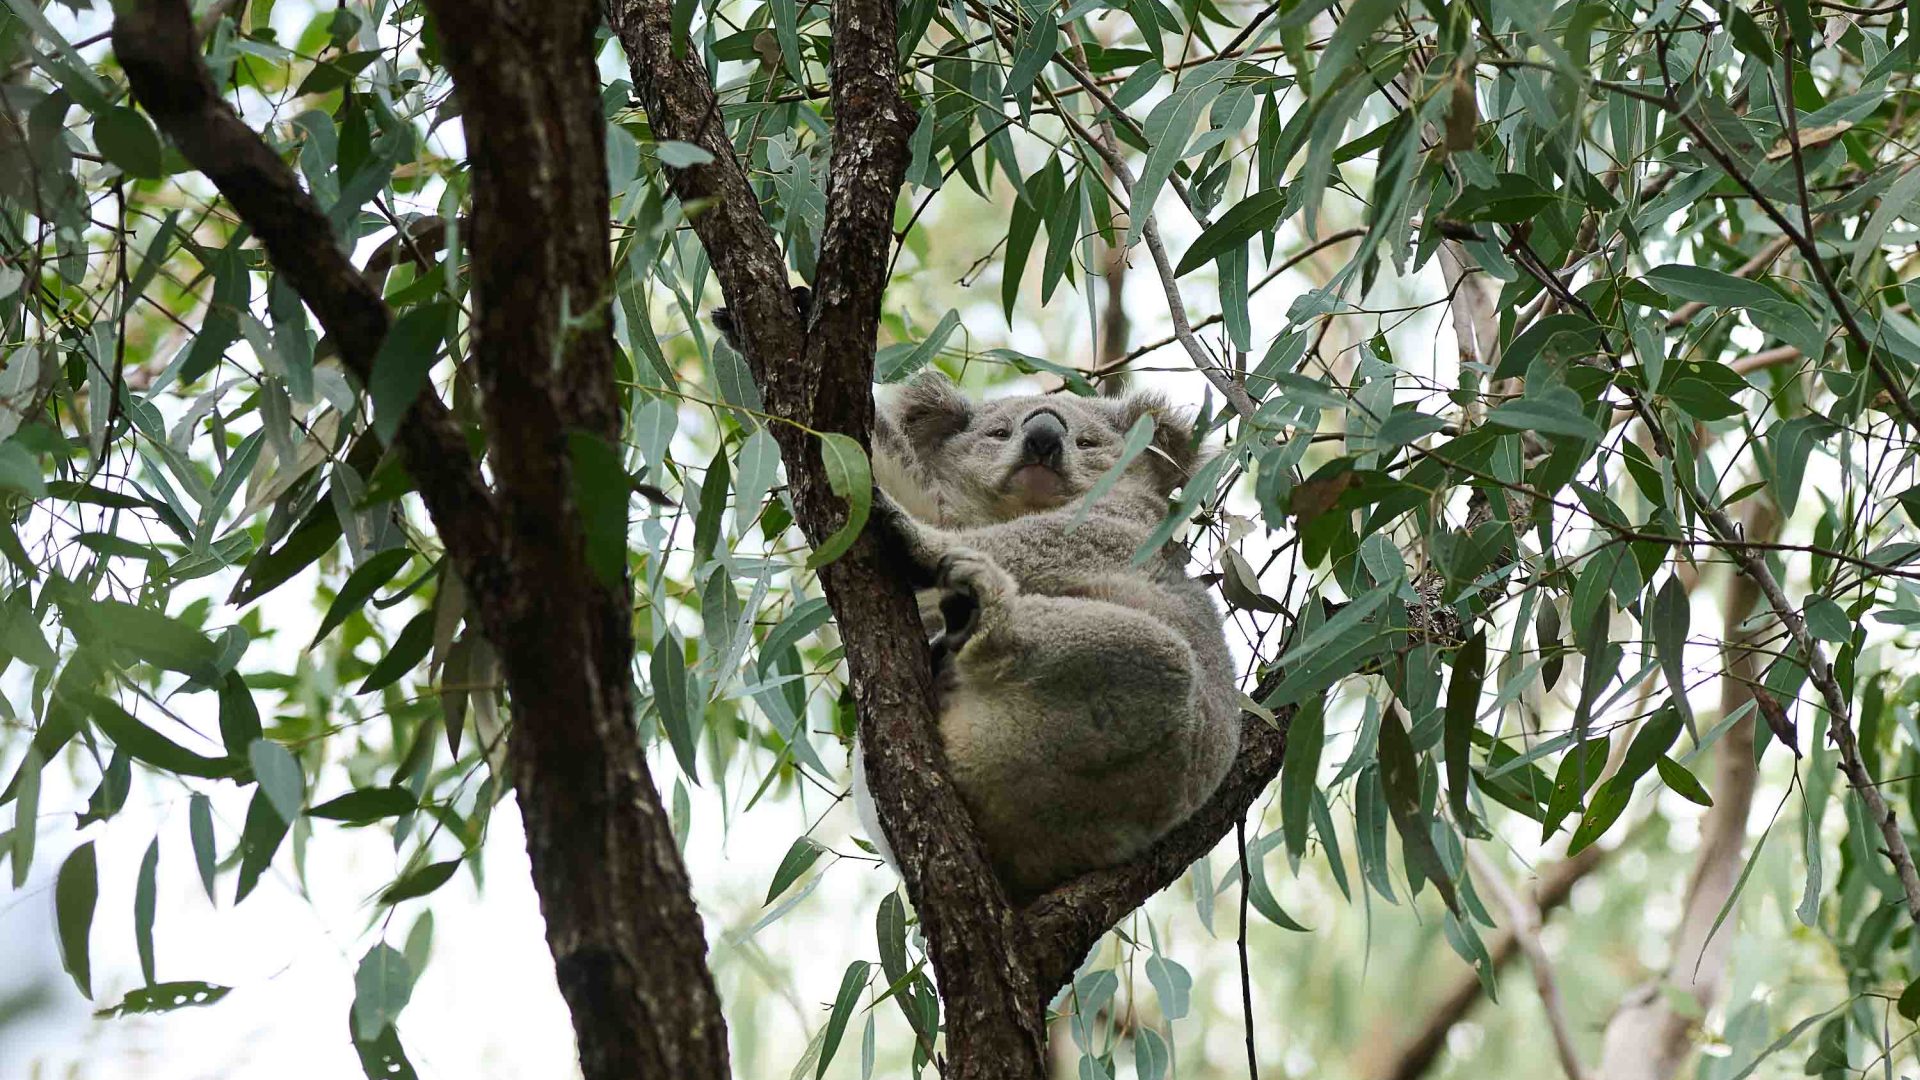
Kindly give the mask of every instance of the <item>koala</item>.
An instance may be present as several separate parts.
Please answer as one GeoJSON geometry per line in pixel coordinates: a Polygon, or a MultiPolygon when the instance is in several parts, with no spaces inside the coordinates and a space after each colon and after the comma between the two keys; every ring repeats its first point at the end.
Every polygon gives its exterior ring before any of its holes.
{"type": "MultiPolygon", "coordinates": [[[[939,732],[953,777],[1008,894],[1022,902],[1086,871],[1123,862],[1154,842],[1210,798],[1237,753],[1239,733],[1235,680],[1220,613],[1202,585],[1186,575],[1177,545],[1136,566],[1132,558],[1166,512],[1168,497],[1197,464],[1191,428],[1161,397],[1137,393],[1121,400],[1036,395],[972,402],[942,375],[927,372],[879,406],[875,432],[876,527],[892,530],[914,573],[935,654],[939,732]],[[1154,417],[1154,441],[1076,525],[1081,498],[1120,456],[1124,435],[1143,414],[1154,417]]],[[[868,836],[885,848],[856,747],[854,788],[868,836]]]]}

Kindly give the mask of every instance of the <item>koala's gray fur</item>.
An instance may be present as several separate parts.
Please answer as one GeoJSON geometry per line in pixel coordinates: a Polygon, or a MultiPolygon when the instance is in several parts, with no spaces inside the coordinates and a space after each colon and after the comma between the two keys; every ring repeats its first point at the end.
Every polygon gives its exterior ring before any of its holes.
{"type": "MultiPolygon", "coordinates": [[[[1177,545],[1137,567],[1132,558],[1164,515],[1169,494],[1196,464],[1190,426],[1156,395],[1137,394],[1121,400],[1036,395],[973,403],[942,375],[928,373],[907,384],[879,409],[873,459],[882,493],[875,526],[895,530],[915,567],[933,587],[920,594],[931,634],[936,626],[940,731],[950,767],[1002,881],[1016,898],[1030,897],[1083,872],[1121,862],[1145,848],[1201,805],[1222,779],[1238,748],[1238,697],[1220,615],[1204,588],[1185,574],[1177,545]],[[1118,458],[1124,435],[1141,414],[1155,418],[1155,440],[1077,527],[1071,523],[1083,495],[1118,458]]],[[[856,753],[855,797],[871,838],[882,841],[856,753]]]]}

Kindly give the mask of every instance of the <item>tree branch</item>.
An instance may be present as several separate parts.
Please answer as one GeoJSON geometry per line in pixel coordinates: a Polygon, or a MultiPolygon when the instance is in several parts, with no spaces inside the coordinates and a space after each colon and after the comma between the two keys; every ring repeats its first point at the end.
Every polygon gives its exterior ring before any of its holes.
{"type": "MultiPolygon", "coordinates": [[[[1413,1037],[1379,1070],[1361,1070],[1382,1080],[1417,1080],[1431,1068],[1445,1045],[1447,1033],[1460,1022],[1483,995],[1483,984],[1478,973],[1469,969],[1458,975],[1413,1037]]],[[[1616,849],[1590,845],[1579,853],[1556,864],[1543,874],[1531,904],[1543,917],[1568,902],[1575,885],[1600,866],[1616,849]]],[[[1520,944],[1511,930],[1503,930],[1486,941],[1493,968],[1496,972],[1507,966],[1520,952],[1520,944]]]]}
{"type": "MultiPolygon", "coordinates": [[[[606,183],[590,3],[554,0],[534,13],[440,9],[442,36],[456,80],[475,175],[474,290],[478,305],[475,358],[485,392],[499,500],[484,489],[463,432],[434,395],[426,391],[414,402],[398,434],[405,460],[469,594],[482,630],[504,661],[516,716],[509,750],[556,971],[572,1012],[586,1078],[656,1075],[718,1080],[727,1076],[725,1037],[697,913],[633,725],[628,592],[590,577],[567,472],[569,432],[616,437],[618,417],[607,315],[606,183]]],[[[200,58],[184,0],[121,4],[113,31],[115,49],[141,103],[262,239],[277,268],[316,313],[350,370],[367,383],[392,317],[378,293],[345,257],[324,216],[287,167],[218,95],[200,58]]]]}
{"type": "Polygon", "coordinates": [[[1540,940],[1540,911],[1516,894],[1500,870],[1491,864],[1479,847],[1469,844],[1465,854],[1473,869],[1475,882],[1485,888],[1506,912],[1510,933],[1528,960],[1556,1052],[1568,1080],[1585,1080],[1589,1075],[1574,1047],[1551,962],[1540,940]]]}

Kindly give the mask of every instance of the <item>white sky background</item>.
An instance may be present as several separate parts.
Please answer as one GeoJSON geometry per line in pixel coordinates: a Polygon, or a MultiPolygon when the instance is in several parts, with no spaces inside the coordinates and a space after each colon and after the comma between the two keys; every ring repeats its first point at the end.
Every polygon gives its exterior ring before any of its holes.
{"type": "MultiPolygon", "coordinates": [[[[125,810],[79,837],[72,825],[97,777],[53,764],[45,774],[39,844],[31,880],[22,891],[0,895],[0,1000],[31,985],[46,988],[48,1005],[0,1039],[0,1076],[194,1078],[256,1073],[297,1079],[361,1075],[346,1029],[354,966],[381,932],[371,898],[400,869],[388,833],[317,822],[307,853],[307,896],[297,890],[288,840],[255,894],[234,908],[232,874],[221,877],[218,908],[208,906],[187,839],[185,788],[152,784],[139,770],[125,810]],[[90,1013],[141,984],[132,932],[132,883],[142,852],[157,832],[161,842],[156,948],[160,980],[205,980],[236,988],[216,1007],[98,1022],[90,1013]],[[95,1003],[83,1002],[57,960],[51,885],[64,854],[84,838],[96,841],[102,888],[92,933],[95,1003]]],[[[386,934],[396,948],[429,902],[435,917],[434,951],[397,1026],[412,1062],[424,1077],[561,1077],[576,1072],[568,1014],[557,992],[512,799],[497,807],[485,847],[486,885],[478,889],[466,869],[427,900],[403,903],[386,934]]],[[[893,872],[848,862],[829,868],[810,897],[755,938],[750,949],[716,944],[714,962],[730,1005],[762,962],[777,970],[778,990],[754,989],[752,1013],[730,1008],[737,1076],[785,1076],[820,1022],[848,961],[873,957],[872,913],[893,872]]],[[[711,944],[756,922],[767,883],[789,844],[826,806],[818,790],[764,800],[723,835],[720,806],[710,786],[696,789],[687,859],[711,944]]],[[[1076,364],[1090,360],[1084,300],[1064,288],[1043,312],[1037,305],[1037,264],[1029,269],[1026,307],[1014,330],[1003,332],[995,275],[982,279],[962,313],[974,350],[1002,345],[1076,364]]],[[[262,600],[277,637],[253,643],[246,666],[289,666],[318,623],[311,569],[262,600]]],[[[1452,378],[1452,337],[1439,307],[1417,313],[1389,336],[1403,370],[1445,382],[1452,378]]],[[[1206,943],[1188,902],[1164,899],[1154,905],[1173,954],[1197,975],[1234,973],[1230,941],[1206,943]]],[[[1135,343],[1169,334],[1165,297],[1142,248],[1126,283],[1135,343]]],[[[1328,932],[1354,933],[1359,911],[1276,872],[1273,880],[1289,910],[1328,932]]],[[[1310,284],[1296,274],[1253,299],[1256,355],[1283,326],[1286,306],[1310,284]]],[[[983,208],[956,180],[924,224],[936,236],[958,236],[983,208]]],[[[1377,307],[1443,295],[1437,265],[1430,263],[1413,282],[1396,283],[1387,265],[1370,301],[1377,307]]],[[[1182,1050],[1229,1064],[1241,1054],[1238,1025],[1209,1032],[1204,1047],[1191,1020],[1178,1028],[1182,1050]]],[[[219,852],[232,850],[249,792],[224,783],[213,788],[219,852]]],[[[1197,406],[1205,383],[1185,371],[1146,374],[1140,381],[1197,406]]],[[[1176,257],[1198,231],[1183,209],[1163,199],[1161,224],[1176,257]]],[[[1218,309],[1210,271],[1183,280],[1186,302],[1196,320],[1218,309]]],[[[843,807],[814,835],[837,850],[852,852],[853,815],[843,807]]],[[[830,1076],[857,1076],[858,1019],[830,1076]]],[[[274,19],[287,42],[305,25],[306,11],[284,3],[274,19]]],[[[881,1010],[882,1046],[899,1047],[903,1025],[890,1003],[881,1010]]],[[[902,257],[903,297],[952,296],[915,285],[912,255],[902,257]]],[[[100,28],[101,10],[76,28],[58,6],[48,13],[77,39],[100,28]]],[[[1285,952],[1311,950],[1312,942],[1258,925],[1285,952]]],[[[654,777],[668,790],[677,771],[669,754],[654,754],[654,777]]],[[[1185,354],[1173,346],[1146,361],[1150,365],[1185,369],[1185,354]]],[[[315,803],[345,790],[336,768],[311,795],[315,803]]],[[[232,580],[218,576],[192,585],[223,597],[232,580]]],[[[1255,536],[1244,553],[1258,567],[1266,544],[1255,536]]],[[[928,327],[941,313],[914,306],[915,321],[928,327]]],[[[1284,1072],[1302,1075],[1313,1062],[1292,1057],[1284,1072]]],[[[210,624],[236,620],[240,612],[221,607],[210,624]]],[[[1230,934],[1235,915],[1223,910],[1218,927],[1230,934]]],[[[1237,1017],[1237,999],[1210,1013],[1237,1017]]],[[[1275,994],[1256,976],[1256,996],[1275,994]]]]}

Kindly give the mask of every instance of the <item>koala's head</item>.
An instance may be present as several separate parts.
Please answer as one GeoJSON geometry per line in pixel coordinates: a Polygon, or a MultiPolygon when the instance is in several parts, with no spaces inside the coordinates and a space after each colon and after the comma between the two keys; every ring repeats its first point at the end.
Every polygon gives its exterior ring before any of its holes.
{"type": "Polygon", "coordinates": [[[1189,477],[1198,463],[1191,423],[1159,395],[1140,392],[1119,400],[1037,395],[972,402],[946,376],[929,371],[915,378],[882,404],[883,436],[877,442],[882,485],[919,517],[949,526],[982,525],[1067,505],[1087,492],[1120,458],[1126,434],[1143,415],[1154,418],[1154,438],[1102,500],[1102,505],[1157,519],[1164,509],[1166,497],[1189,477]]]}

